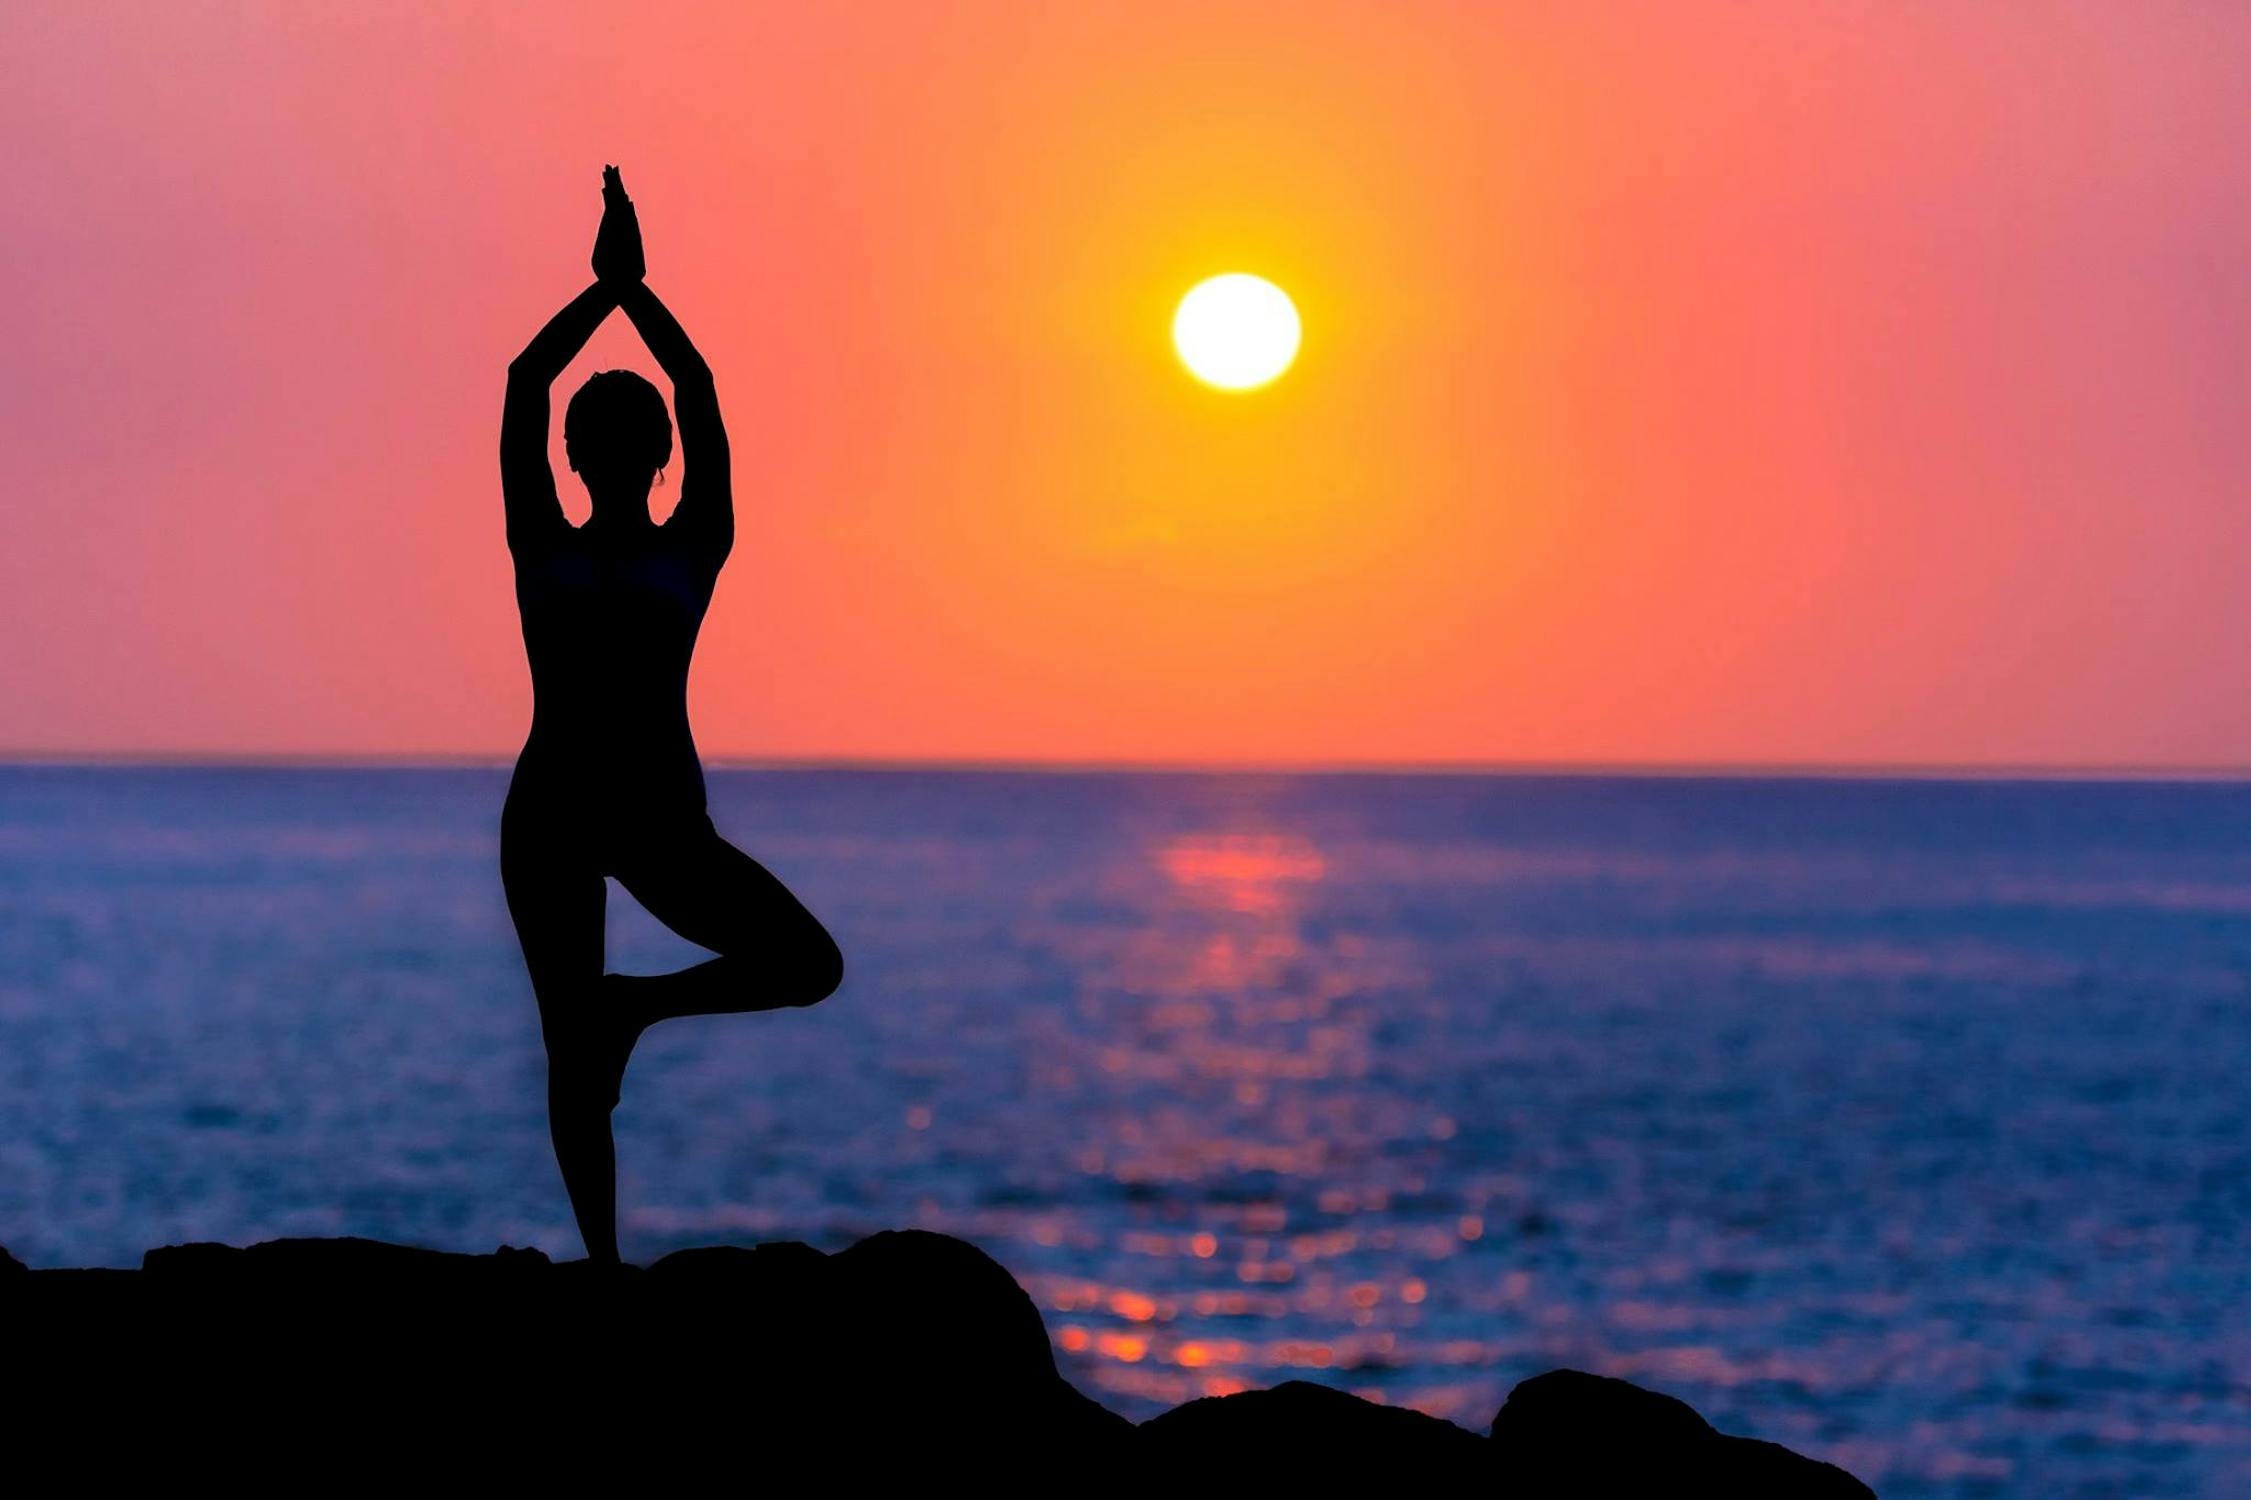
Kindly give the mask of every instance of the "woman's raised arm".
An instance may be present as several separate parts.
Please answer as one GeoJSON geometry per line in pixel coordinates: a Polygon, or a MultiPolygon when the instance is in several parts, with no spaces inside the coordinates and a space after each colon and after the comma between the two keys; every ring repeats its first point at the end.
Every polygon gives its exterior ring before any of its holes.
{"type": "Polygon", "coordinates": [[[644,283],[637,281],[620,289],[619,304],[672,384],[684,473],[680,498],[673,517],[686,529],[701,531],[722,559],[732,545],[734,525],[731,494],[731,454],[711,371],[674,316],[644,283]]]}
{"type": "Polygon", "coordinates": [[[513,550],[567,525],[558,500],[548,454],[550,427],[550,387],[583,348],[599,325],[617,305],[617,290],[600,280],[580,293],[545,325],[509,366],[502,424],[500,452],[508,541],[513,550]]]}

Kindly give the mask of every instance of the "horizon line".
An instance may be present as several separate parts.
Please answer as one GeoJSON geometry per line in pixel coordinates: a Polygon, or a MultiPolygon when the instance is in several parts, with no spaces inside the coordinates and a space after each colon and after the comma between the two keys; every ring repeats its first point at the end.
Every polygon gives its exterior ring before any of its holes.
{"type": "MultiPolygon", "coordinates": [[[[1392,760],[1281,761],[1105,760],[855,756],[760,757],[719,755],[705,758],[705,771],[811,773],[919,773],[1049,775],[1180,775],[1558,777],[1669,779],[2236,782],[2251,780],[2251,764],[1848,762],[1392,760]]],[[[514,753],[399,752],[395,753],[0,750],[0,767],[291,770],[507,770],[515,761],[514,753]]]]}

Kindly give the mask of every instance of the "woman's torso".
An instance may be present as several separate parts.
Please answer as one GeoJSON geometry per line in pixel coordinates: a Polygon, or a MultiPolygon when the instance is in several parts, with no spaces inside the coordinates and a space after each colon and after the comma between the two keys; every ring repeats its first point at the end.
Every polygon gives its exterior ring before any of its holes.
{"type": "Polygon", "coordinates": [[[579,819],[642,821],[669,813],[699,813],[705,804],[701,768],[687,718],[686,686],[695,643],[716,580],[718,564],[665,525],[601,530],[592,525],[561,529],[550,544],[516,558],[516,591],[534,692],[534,719],[511,786],[510,801],[561,799],[579,819]]]}

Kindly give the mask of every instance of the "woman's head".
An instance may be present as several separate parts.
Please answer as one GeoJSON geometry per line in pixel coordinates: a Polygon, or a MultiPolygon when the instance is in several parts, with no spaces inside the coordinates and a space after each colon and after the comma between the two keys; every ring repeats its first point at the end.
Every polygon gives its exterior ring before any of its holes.
{"type": "Polygon", "coordinates": [[[656,473],[668,464],[673,448],[672,422],[662,396],[649,381],[629,370],[596,372],[573,396],[565,412],[564,437],[570,467],[586,481],[590,490],[637,488],[645,491],[656,473]]]}

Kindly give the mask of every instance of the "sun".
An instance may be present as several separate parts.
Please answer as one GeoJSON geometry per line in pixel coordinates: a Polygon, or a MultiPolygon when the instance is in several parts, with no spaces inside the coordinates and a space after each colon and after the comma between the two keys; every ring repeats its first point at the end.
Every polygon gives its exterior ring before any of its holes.
{"type": "Polygon", "coordinates": [[[1284,372],[1294,360],[1301,341],[1301,324],[1294,304],[1282,289],[1261,277],[1245,273],[1230,273],[1207,279],[1190,290],[1180,302],[1172,323],[1173,343],[1185,366],[1200,379],[1224,390],[1246,390],[1266,384],[1284,372]]]}

